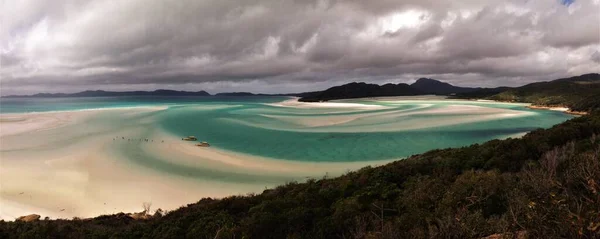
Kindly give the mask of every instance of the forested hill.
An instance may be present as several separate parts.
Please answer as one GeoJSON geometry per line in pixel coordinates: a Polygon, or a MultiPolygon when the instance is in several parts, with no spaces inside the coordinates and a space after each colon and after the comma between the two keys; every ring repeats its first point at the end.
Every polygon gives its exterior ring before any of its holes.
{"type": "Polygon", "coordinates": [[[339,86],[332,87],[326,90],[317,92],[302,93],[300,101],[311,102],[325,101],[339,99],[359,98],[368,97],[395,96],[431,95],[450,95],[458,93],[466,93],[488,88],[474,88],[453,86],[453,85],[433,79],[425,78],[421,78],[412,84],[387,84],[381,85],[373,84],[369,84],[362,82],[359,83],[355,82],[339,86]]]}
{"type": "Polygon", "coordinates": [[[479,88],[461,87],[455,86],[448,83],[439,81],[434,79],[424,78],[419,78],[417,81],[410,85],[411,87],[416,89],[426,94],[445,95],[449,95],[454,94],[471,92],[482,89],[484,88],[479,88]]]}
{"type": "Polygon", "coordinates": [[[494,100],[506,101],[527,102],[535,105],[550,106],[565,106],[574,111],[588,111],[600,108],[600,74],[596,73],[583,75],[546,82],[539,82],[508,90],[488,98],[494,100]]]}
{"type": "Polygon", "coordinates": [[[222,199],[204,199],[166,214],[158,212],[146,219],[133,219],[124,213],[80,220],[44,220],[29,222],[0,222],[0,238],[480,238],[490,236],[512,238],[517,235],[529,238],[600,238],[600,114],[593,113],[586,116],[578,117],[545,130],[536,130],[519,139],[494,140],[461,148],[435,150],[375,168],[368,167],[336,178],[326,178],[300,183],[289,183],[256,195],[233,196],[222,199]]]}
{"type": "Polygon", "coordinates": [[[414,88],[407,84],[388,84],[382,85],[352,82],[348,84],[332,87],[324,91],[317,92],[305,95],[298,101],[309,102],[325,101],[339,99],[359,98],[385,96],[401,96],[422,95],[424,93],[414,88]]]}
{"type": "Polygon", "coordinates": [[[339,99],[386,96],[404,96],[433,94],[438,95],[448,95],[453,98],[474,99],[488,99],[492,100],[530,103],[541,106],[562,106],[567,107],[574,111],[583,111],[587,112],[594,109],[600,108],[600,74],[592,73],[573,77],[544,82],[537,82],[514,88],[508,87],[486,88],[478,88],[460,87],[432,79],[422,78],[410,85],[404,84],[388,84],[380,86],[375,84],[359,83],[352,83],[330,88],[324,91],[302,94],[300,101],[311,102],[325,101],[339,99]]]}

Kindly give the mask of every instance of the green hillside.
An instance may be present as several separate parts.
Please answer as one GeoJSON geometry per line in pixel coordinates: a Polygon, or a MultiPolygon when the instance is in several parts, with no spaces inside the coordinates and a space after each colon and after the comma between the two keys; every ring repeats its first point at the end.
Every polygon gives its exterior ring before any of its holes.
{"type": "Polygon", "coordinates": [[[565,106],[570,108],[575,111],[588,111],[600,107],[600,74],[594,73],[568,78],[555,80],[548,82],[539,82],[530,84],[520,87],[511,89],[489,97],[488,99],[504,101],[527,102],[535,105],[546,106],[565,106]]]}
{"type": "Polygon", "coordinates": [[[591,114],[570,120],[547,130],[536,130],[519,139],[493,140],[483,144],[454,149],[435,150],[375,168],[364,168],[337,178],[312,180],[304,183],[289,183],[256,195],[234,196],[222,199],[205,199],[165,214],[157,213],[148,220],[135,220],[124,214],[111,215],[82,220],[44,220],[33,222],[0,222],[0,238],[479,238],[499,233],[508,236],[520,234],[532,238],[592,238],[600,235],[600,114],[591,114]]]}
{"type": "Polygon", "coordinates": [[[360,98],[369,97],[394,96],[405,96],[420,95],[424,93],[406,84],[388,84],[382,85],[353,82],[348,84],[332,87],[323,91],[309,93],[305,93],[298,101],[305,102],[316,102],[340,99],[360,98]]]}

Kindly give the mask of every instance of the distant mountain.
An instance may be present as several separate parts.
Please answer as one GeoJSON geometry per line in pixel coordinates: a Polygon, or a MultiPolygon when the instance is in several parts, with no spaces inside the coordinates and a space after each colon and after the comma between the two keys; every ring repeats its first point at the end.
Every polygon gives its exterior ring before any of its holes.
{"type": "MultiPolygon", "coordinates": [[[[121,96],[195,96],[212,96],[208,92],[204,91],[193,92],[168,90],[159,89],[154,91],[137,91],[117,92],[97,90],[93,91],[85,91],[71,94],[61,93],[41,93],[30,95],[14,95],[2,96],[2,98],[48,98],[71,97],[98,97],[121,96]]],[[[261,94],[263,93],[256,94],[249,92],[225,92],[221,93],[218,93],[214,96],[294,96],[301,97],[307,95],[314,94],[315,92],[296,93],[274,94],[261,94]]]]}
{"type": "Polygon", "coordinates": [[[355,82],[330,88],[324,91],[306,94],[298,101],[309,102],[325,101],[329,100],[353,98],[373,97],[388,96],[405,96],[420,95],[425,94],[419,90],[414,88],[407,84],[386,84],[381,86],[376,84],[358,83],[355,82]]]}
{"type": "Polygon", "coordinates": [[[209,92],[203,91],[193,92],[169,90],[160,89],[153,91],[134,91],[118,92],[97,90],[95,91],[86,91],[75,93],[70,94],[60,93],[40,93],[32,95],[14,95],[4,96],[1,98],[22,98],[26,97],[41,98],[47,98],[70,97],[98,97],[131,96],[210,96],[209,92]]]}
{"type": "Polygon", "coordinates": [[[253,93],[247,92],[225,92],[223,93],[218,93],[214,96],[255,96],[258,95],[253,93]]]}
{"type": "MultiPolygon", "coordinates": [[[[600,109],[600,74],[596,73],[544,82],[538,82],[519,87],[475,88],[454,86],[450,84],[433,79],[421,78],[411,85],[405,84],[389,84],[381,85],[355,82],[339,86],[332,87],[323,91],[282,94],[256,94],[248,92],[227,92],[215,94],[219,96],[294,96],[301,97],[298,101],[311,102],[324,101],[340,99],[389,96],[408,96],[434,94],[439,95],[450,95],[454,98],[473,99],[485,99],[516,102],[525,102],[541,106],[561,106],[568,107],[574,111],[589,111],[593,109],[600,109]]],[[[90,97],[123,96],[211,96],[206,91],[190,92],[186,91],[162,90],[117,92],[99,90],[95,91],[85,91],[73,94],[55,93],[42,93],[31,95],[16,95],[5,96],[1,98],[34,97],[90,97]]]]}
{"type": "Polygon", "coordinates": [[[494,88],[474,88],[477,90],[466,92],[458,93],[454,95],[451,96],[451,98],[466,99],[481,99],[493,96],[494,95],[513,89],[512,87],[498,87],[494,88]]]}
{"type": "Polygon", "coordinates": [[[222,93],[218,93],[214,95],[217,96],[292,96],[301,97],[305,95],[308,95],[316,93],[315,92],[295,93],[291,93],[271,94],[260,93],[242,92],[224,92],[222,93]]]}
{"type": "Polygon", "coordinates": [[[309,92],[295,95],[302,97],[300,101],[310,102],[319,101],[323,101],[339,99],[369,97],[386,96],[401,96],[424,95],[445,95],[458,96],[455,98],[479,98],[482,96],[486,97],[500,93],[512,88],[507,87],[489,88],[482,88],[460,87],[452,85],[448,83],[428,78],[420,78],[411,85],[405,84],[388,84],[380,86],[375,84],[357,83],[356,82],[340,86],[330,88],[324,91],[314,92],[309,92]]]}
{"type": "Polygon", "coordinates": [[[566,78],[545,82],[538,82],[511,89],[489,97],[487,99],[503,101],[525,102],[543,106],[563,106],[568,107],[572,110],[577,111],[587,111],[600,108],[600,74],[596,73],[592,73],[574,77],[566,78]]]}
{"type": "Polygon", "coordinates": [[[414,83],[410,85],[412,87],[426,94],[445,95],[449,95],[476,91],[482,88],[478,88],[460,87],[451,85],[451,84],[428,78],[420,78],[414,83]]]}

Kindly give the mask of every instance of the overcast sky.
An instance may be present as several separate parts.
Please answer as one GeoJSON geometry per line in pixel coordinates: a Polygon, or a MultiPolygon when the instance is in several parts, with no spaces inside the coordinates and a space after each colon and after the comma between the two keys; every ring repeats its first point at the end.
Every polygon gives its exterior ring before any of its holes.
{"type": "Polygon", "coordinates": [[[103,1],[63,0],[1,0],[0,60],[1,94],[26,94],[40,92],[72,92],[90,89],[119,90],[151,90],[159,88],[194,90],[206,90],[212,93],[227,91],[246,91],[270,93],[316,90],[351,81],[409,83],[420,77],[430,77],[463,86],[516,86],[531,82],[600,71],[600,0],[304,0],[201,0],[193,1],[125,0],[103,1]]]}

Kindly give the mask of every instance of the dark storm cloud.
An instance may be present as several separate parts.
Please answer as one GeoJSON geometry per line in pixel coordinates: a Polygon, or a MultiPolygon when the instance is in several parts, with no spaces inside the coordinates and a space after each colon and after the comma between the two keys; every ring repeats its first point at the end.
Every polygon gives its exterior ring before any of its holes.
{"type": "Polygon", "coordinates": [[[303,1],[298,0],[208,1],[78,1],[62,0],[47,1],[2,1],[2,17],[0,64],[2,94],[35,91],[71,91],[85,89],[121,89],[162,87],[209,88],[215,91],[225,91],[241,87],[280,91],[308,90],[356,80],[372,82],[408,82],[423,75],[465,85],[518,85],[532,81],[599,71],[598,54],[600,47],[600,6],[598,0],[569,2],[553,1],[492,1],[374,0],[370,1],[348,0],[325,0],[303,1]]]}

